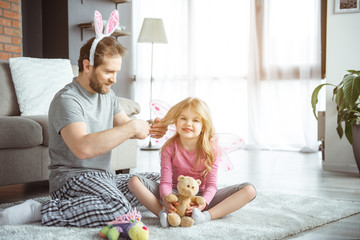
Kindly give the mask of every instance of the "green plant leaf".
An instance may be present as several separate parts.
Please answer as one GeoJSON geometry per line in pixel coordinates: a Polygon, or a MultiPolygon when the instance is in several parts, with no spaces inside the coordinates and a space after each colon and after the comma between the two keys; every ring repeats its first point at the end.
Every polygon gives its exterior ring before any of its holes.
{"type": "Polygon", "coordinates": [[[338,85],[335,86],[334,84],[335,88],[333,90],[333,95],[332,99],[334,100],[335,97],[339,90],[340,91],[343,87],[343,83],[345,82],[341,81],[338,85]]]}
{"type": "Polygon", "coordinates": [[[346,70],[350,73],[353,74],[360,75],[360,71],[356,70],[346,70]]]}
{"type": "Polygon", "coordinates": [[[341,139],[343,135],[342,120],[345,113],[345,111],[339,111],[337,117],[337,127],[336,129],[340,139],[341,139]]]}
{"type": "Polygon", "coordinates": [[[343,82],[344,82],[343,89],[344,99],[345,103],[348,108],[353,108],[356,102],[359,98],[360,92],[360,76],[359,76],[352,74],[353,75],[349,75],[345,76],[343,82]]]}
{"type": "Polygon", "coordinates": [[[343,88],[338,88],[337,93],[334,95],[336,104],[337,104],[338,109],[336,110],[340,111],[343,110],[346,106],[345,107],[344,97],[344,93],[343,88]]]}
{"type": "Polygon", "coordinates": [[[353,142],[352,127],[352,126],[351,122],[346,122],[345,125],[345,133],[346,137],[352,146],[353,142]]]}
{"type": "Polygon", "coordinates": [[[344,132],[342,127],[341,122],[339,122],[336,129],[339,137],[341,139],[343,135],[343,131],[344,132]]]}
{"type": "Polygon", "coordinates": [[[348,74],[344,76],[342,81],[338,85],[328,84],[330,83],[321,84],[314,89],[311,99],[311,102],[314,116],[317,118],[316,111],[316,105],[318,102],[318,96],[320,91],[322,87],[326,85],[330,85],[334,86],[332,100],[336,102],[337,118],[337,125],[336,129],[340,138],[340,140],[345,133],[345,135],[350,144],[353,144],[352,133],[352,126],[359,122],[360,116],[360,71],[356,70],[348,70],[348,74]]]}
{"type": "Polygon", "coordinates": [[[353,110],[351,109],[346,111],[346,115],[343,116],[342,121],[347,122],[345,123],[350,123],[351,125],[355,125],[357,120],[359,117],[359,112],[357,110],[353,110]]]}
{"type": "Polygon", "coordinates": [[[316,114],[316,105],[318,102],[318,98],[319,92],[323,86],[327,85],[331,85],[334,86],[333,84],[325,83],[323,84],[321,84],[315,88],[312,94],[311,100],[312,110],[313,108],[313,113],[316,119],[318,119],[317,115],[316,114]]]}

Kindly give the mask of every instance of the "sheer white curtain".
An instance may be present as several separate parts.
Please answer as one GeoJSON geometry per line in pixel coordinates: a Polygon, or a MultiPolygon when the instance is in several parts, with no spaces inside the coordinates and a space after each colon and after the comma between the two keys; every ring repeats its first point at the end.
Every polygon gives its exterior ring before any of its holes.
{"type": "Polygon", "coordinates": [[[293,150],[298,150],[306,152],[318,151],[317,132],[317,123],[311,112],[310,100],[312,91],[320,81],[321,74],[320,16],[320,1],[308,0],[291,1],[283,0],[257,0],[251,2],[250,45],[248,84],[249,102],[249,143],[247,147],[251,148],[293,150]]]}
{"type": "Polygon", "coordinates": [[[321,0],[303,0],[293,1],[290,7],[286,0],[251,1],[225,0],[221,1],[209,0],[133,0],[135,62],[137,79],[135,90],[135,98],[142,106],[141,117],[147,119],[149,115],[148,104],[149,100],[151,48],[150,44],[136,42],[144,17],[154,17],[163,19],[169,44],[154,44],[153,87],[153,99],[159,99],[173,104],[189,96],[196,96],[206,101],[210,107],[217,132],[229,132],[238,134],[245,139],[248,148],[256,148],[294,150],[313,150],[317,149],[316,130],[316,122],[310,110],[310,96],[312,89],[317,83],[317,65],[320,69],[320,31],[319,27],[320,13],[317,4],[310,4],[321,0]],[[293,7],[294,1],[304,8],[304,12],[300,12],[298,7],[293,7]],[[298,34],[299,27],[299,23],[304,31],[298,34]],[[284,21],[291,27],[284,26],[284,21]],[[259,9],[264,11],[259,13],[259,9]]]}

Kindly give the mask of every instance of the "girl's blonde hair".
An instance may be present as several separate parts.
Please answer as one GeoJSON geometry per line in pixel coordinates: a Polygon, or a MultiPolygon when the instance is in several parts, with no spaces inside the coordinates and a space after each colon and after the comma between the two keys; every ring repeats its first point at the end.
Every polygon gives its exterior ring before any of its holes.
{"type": "MultiPolygon", "coordinates": [[[[205,170],[202,172],[204,177],[211,169],[214,163],[215,156],[214,151],[214,146],[212,140],[215,133],[214,127],[212,121],[209,108],[205,102],[198,98],[189,97],[178,103],[171,108],[163,119],[161,119],[161,123],[167,125],[176,124],[178,120],[181,113],[186,109],[190,109],[198,113],[201,117],[202,123],[203,123],[202,128],[197,144],[197,157],[195,166],[197,167],[201,160],[201,159],[205,159],[205,170]]],[[[162,150],[164,149],[171,143],[180,135],[176,132],[176,134],[171,138],[163,145],[162,150]]]]}

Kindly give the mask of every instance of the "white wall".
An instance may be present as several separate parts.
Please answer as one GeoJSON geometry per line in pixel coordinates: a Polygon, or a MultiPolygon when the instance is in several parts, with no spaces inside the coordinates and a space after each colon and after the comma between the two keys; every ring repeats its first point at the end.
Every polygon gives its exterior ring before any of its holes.
{"type": "MultiPolygon", "coordinates": [[[[350,69],[360,70],[360,13],[334,14],[334,0],[328,0],[327,21],[327,27],[326,76],[327,82],[337,85],[342,79],[347,70],[350,69]]],[[[336,106],[332,100],[332,87],[327,87],[326,98],[326,122],[325,145],[325,160],[323,166],[325,170],[352,172],[358,172],[354,157],[352,147],[348,142],[345,136],[340,140],[336,132],[337,120],[336,106]]]]}

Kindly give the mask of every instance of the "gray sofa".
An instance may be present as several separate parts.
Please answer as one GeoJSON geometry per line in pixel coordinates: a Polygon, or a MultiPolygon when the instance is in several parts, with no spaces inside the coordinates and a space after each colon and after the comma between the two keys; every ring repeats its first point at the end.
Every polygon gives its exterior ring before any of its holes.
{"type": "MultiPolygon", "coordinates": [[[[48,119],[47,115],[37,116],[20,116],[20,112],[12,79],[8,61],[6,60],[0,60],[0,185],[6,185],[47,180],[49,173],[48,166],[50,162],[48,151],[48,119]]],[[[127,172],[131,168],[136,167],[137,139],[129,139],[112,151],[112,170],[116,172],[124,171],[127,172]]],[[[132,117],[140,112],[140,106],[135,102],[128,99],[119,97],[120,104],[128,115],[132,117]]],[[[73,67],[75,76],[77,73],[77,67],[73,67]]]]}

